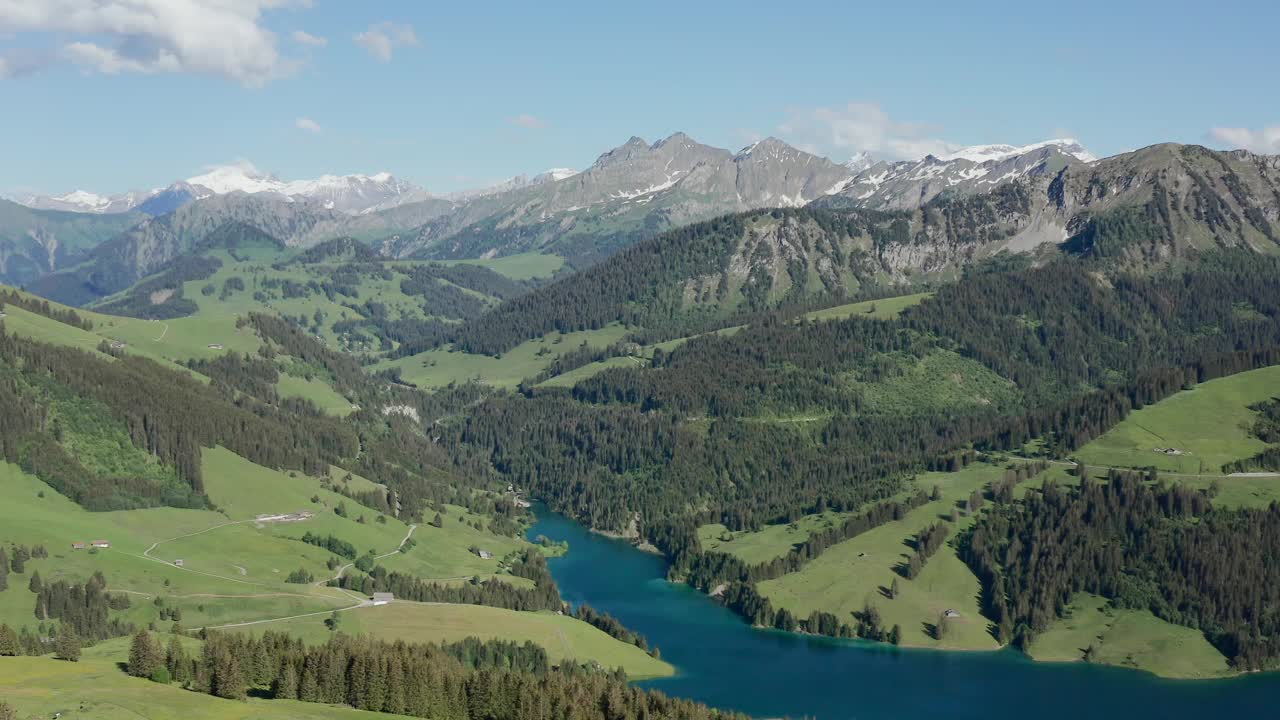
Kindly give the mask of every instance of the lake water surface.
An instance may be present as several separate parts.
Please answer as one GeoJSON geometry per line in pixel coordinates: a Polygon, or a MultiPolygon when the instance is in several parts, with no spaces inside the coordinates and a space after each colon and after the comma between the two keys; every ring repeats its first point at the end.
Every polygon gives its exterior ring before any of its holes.
{"type": "Polygon", "coordinates": [[[736,615],[686,586],[665,581],[666,561],[621,542],[592,533],[573,521],[537,506],[539,520],[527,533],[569,543],[570,553],[548,563],[565,599],[574,604],[584,602],[611,614],[658,646],[664,659],[677,667],[678,676],[640,683],[649,688],[762,717],[805,716],[828,720],[981,718],[994,720],[1152,718],[1280,717],[1280,672],[1218,681],[1172,681],[1129,670],[1076,663],[1035,663],[1013,650],[993,652],[950,652],[902,649],[858,641],[819,638],[752,628],[736,615]]]}

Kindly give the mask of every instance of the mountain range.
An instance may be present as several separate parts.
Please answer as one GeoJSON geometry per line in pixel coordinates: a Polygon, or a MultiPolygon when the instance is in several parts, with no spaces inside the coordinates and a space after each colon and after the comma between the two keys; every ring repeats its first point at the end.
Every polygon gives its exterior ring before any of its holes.
{"type": "Polygon", "coordinates": [[[188,202],[215,196],[235,193],[276,195],[289,200],[315,203],[326,209],[357,215],[375,208],[382,209],[431,197],[424,189],[385,172],[373,174],[325,175],[309,180],[285,181],[261,172],[246,161],[233,164],[211,167],[206,172],[151,191],[130,191],[109,196],[79,189],[59,196],[25,195],[13,199],[31,208],[103,214],[139,211],[153,216],[167,213],[188,202]]]}
{"type": "Polygon", "coordinates": [[[1025,146],[985,145],[916,160],[886,162],[861,154],[843,165],[769,138],[735,152],[702,144],[681,132],[652,143],[636,137],[602,155],[584,171],[552,170],[532,177],[520,176],[490,188],[438,197],[386,173],[283,182],[242,165],[215,169],[149,195],[144,201],[122,197],[95,205],[101,209],[135,203],[128,212],[60,213],[8,203],[13,211],[0,216],[0,281],[33,282],[56,299],[78,302],[119,291],[182,255],[218,226],[232,221],[254,227],[289,246],[306,247],[337,237],[356,237],[387,257],[437,259],[490,258],[531,252],[561,256],[570,269],[582,270],[665,230],[728,214],[766,208],[816,207],[830,210],[905,213],[913,242],[895,245],[882,260],[891,275],[958,267],[970,256],[1005,249],[1026,253],[1046,244],[1095,242],[1098,217],[1124,207],[1153,215],[1165,241],[1149,240],[1144,256],[1167,257],[1187,247],[1273,243],[1280,213],[1274,157],[1208,150],[1197,146],[1162,145],[1099,160],[1073,139],[1057,139],[1025,146]],[[114,218],[113,223],[80,223],[74,253],[51,253],[49,247],[69,247],[57,230],[74,218],[114,218]]]}

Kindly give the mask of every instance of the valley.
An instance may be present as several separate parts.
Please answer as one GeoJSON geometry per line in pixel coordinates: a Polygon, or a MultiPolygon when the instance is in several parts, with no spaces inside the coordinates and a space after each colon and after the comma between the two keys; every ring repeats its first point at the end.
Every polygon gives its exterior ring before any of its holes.
{"type": "Polygon", "coordinates": [[[147,197],[103,196],[85,213],[50,208],[88,195],[34,198],[12,226],[82,233],[73,254],[12,276],[25,285],[0,294],[0,666],[0,696],[24,713],[51,712],[69,692],[92,718],[130,712],[220,717],[293,713],[302,698],[340,718],[351,708],[418,716],[480,700],[482,682],[501,685],[509,703],[593,695],[661,716],[728,717],[702,705],[759,716],[837,716],[849,676],[872,716],[927,715],[932,676],[964,716],[1003,717],[1067,687],[1078,699],[1043,711],[1047,717],[1125,717],[1122,694],[1178,717],[1227,706],[1252,713],[1274,689],[1280,634],[1273,611],[1280,581],[1262,549],[1280,542],[1280,338],[1275,157],[1162,144],[1097,160],[1072,141],[965,150],[917,160],[840,165],[769,138],[733,154],[677,133],[653,144],[634,137],[581,172],[559,171],[445,199],[381,174],[288,183],[243,169],[214,172],[147,197]],[[122,674],[151,639],[191,651],[166,651],[153,694],[122,674]],[[1017,680],[1006,699],[963,700],[995,672],[1017,680]],[[74,640],[85,674],[71,676],[64,661],[74,640]],[[321,671],[322,658],[341,658],[347,679],[321,671]],[[886,692],[895,683],[918,689],[908,701],[886,692]],[[418,682],[389,682],[416,667],[418,682]]]}

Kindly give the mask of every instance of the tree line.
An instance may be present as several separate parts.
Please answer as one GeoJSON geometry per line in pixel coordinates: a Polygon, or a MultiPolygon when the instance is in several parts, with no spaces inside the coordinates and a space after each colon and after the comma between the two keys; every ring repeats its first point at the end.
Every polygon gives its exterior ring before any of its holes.
{"type": "Polygon", "coordinates": [[[498,641],[471,641],[445,646],[382,642],[337,635],[320,646],[308,646],[283,634],[267,632],[260,639],[232,634],[208,634],[199,657],[194,660],[193,689],[225,698],[242,699],[254,688],[275,698],[351,706],[356,709],[452,720],[519,720],[532,717],[571,717],[586,720],[636,720],[654,717],[706,718],[739,717],[628,685],[620,673],[602,672],[568,661],[553,669],[541,647],[498,641]]]}
{"type": "Polygon", "coordinates": [[[1063,615],[1073,594],[1084,591],[1108,598],[1118,607],[1145,609],[1169,622],[1198,629],[1241,671],[1280,668],[1280,623],[1274,609],[1280,606],[1280,570],[1261,549],[1280,547],[1280,503],[1257,509],[1217,509],[1204,491],[1160,483],[1154,474],[1112,471],[1105,482],[1092,481],[1083,469],[1079,488],[1065,488],[1048,481],[1040,492],[1030,492],[1021,502],[995,506],[960,539],[959,552],[982,582],[984,612],[994,623],[994,635],[1001,641],[1027,646],[1057,618],[1063,615]]]}

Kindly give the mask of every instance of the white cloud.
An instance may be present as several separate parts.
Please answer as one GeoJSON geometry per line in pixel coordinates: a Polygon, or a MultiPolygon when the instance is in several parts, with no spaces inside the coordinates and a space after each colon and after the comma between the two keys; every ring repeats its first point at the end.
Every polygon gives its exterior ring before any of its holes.
{"type": "Polygon", "coordinates": [[[940,155],[957,150],[962,146],[937,138],[939,128],[925,123],[904,122],[893,119],[877,103],[863,102],[851,102],[843,107],[790,108],[784,121],[776,131],[791,143],[806,151],[838,157],[864,151],[886,159],[916,159],[928,154],[940,155]]]}
{"type": "Polygon", "coordinates": [[[39,0],[0,0],[0,33],[46,33],[57,42],[62,57],[91,71],[106,73],[137,72],[141,73],[182,72],[221,76],[247,86],[259,87],[297,70],[298,62],[282,57],[276,48],[276,36],[260,23],[263,11],[294,5],[309,5],[309,0],[39,0]]]}
{"type": "Polygon", "coordinates": [[[354,41],[370,53],[375,58],[383,62],[388,62],[392,59],[393,51],[396,47],[409,46],[415,46],[419,44],[413,29],[410,25],[384,22],[371,26],[368,30],[354,35],[354,41]]]}
{"type": "Polygon", "coordinates": [[[301,30],[295,30],[290,37],[297,43],[314,47],[325,47],[328,43],[328,39],[324,37],[313,35],[301,30]]]}
{"type": "Polygon", "coordinates": [[[308,117],[299,117],[295,122],[295,128],[314,134],[320,134],[322,130],[321,126],[315,121],[308,117]]]}
{"type": "Polygon", "coordinates": [[[1241,148],[1260,154],[1280,154],[1280,125],[1274,125],[1257,130],[1245,128],[1217,127],[1211,129],[1208,134],[1211,142],[1234,149],[1241,148]]]}
{"type": "Polygon", "coordinates": [[[538,129],[545,128],[548,124],[543,120],[530,114],[523,113],[507,119],[509,123],[518,127],[529,129],[538,129]]]}

